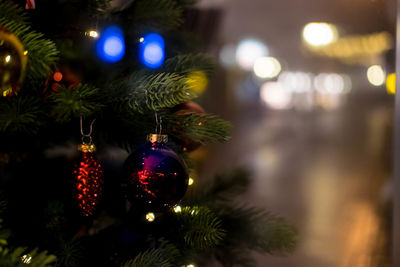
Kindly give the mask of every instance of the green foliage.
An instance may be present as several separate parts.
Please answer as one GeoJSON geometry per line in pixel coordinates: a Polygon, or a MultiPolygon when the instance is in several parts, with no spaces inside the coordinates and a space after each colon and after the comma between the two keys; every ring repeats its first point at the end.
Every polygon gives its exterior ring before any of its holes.
{"type": "Polygon", "coordinates": [[[41,124],[40,119],[44,114],[43,110],[41,109],[40,100],[36,98],[32,97],[15,96],[11,99],[3,99],[0,103],[0,132],[10,134],[33,134],[37,132],[41,124]]]}
{"type": "Polygon", "coordinates": [[[249,178],[250,173],[247,169],[243,168],[236,168],[221,174],[216,175],[212,181],[202,186],[200,190],[188,200],[192,203],[196,203],[207,204],[212,206],[218,204],[222,202],[223,204],[230,203],[237,196],[246,192],[251,182],[249,178]]]}
{"type": "Polygon", "coordinates": [[[34,79],[43,78],[47,77],[47,76],[51,70],[51,66],[57,61],[59,53],[54,42],[44,38],[43,34],[32,30],[26,21],[26,13],[21,7],[7,0],[1,0],[0,5],[0,26],[4,27],[18,37],[26,50],[28,51],[28,70],[27,72],[28,76],[34,79]]]}
{"type": "Polygon", "coordinates": [[[153,248],[149,250],[139,253],[135,258],[127,262],[122,266],[127,267],[152,267],[156,266],[165,267],[173,267],[177,266],[176,263],[177,259],[179,256],[179,250],[175,246],[164,241],[161,241],[161,245],[157,248],[153,248]]]}
{"type": "Polygon", "coordinates": [[[231,125],[229,122],[222,119],[217,116],[212,114],[208,114],[188,113],[189,114],[169,116],[168,118],[169,124],[169,131],[174,135],[180,138],[188,138],[196,142],[207,143],[224,142],[230,140],[231,125]]]}
{"type": "Polygon", "coordinates": [[[131,16],[134,24],[140,24],[155,28],[169,30],[174,29],[180,26],[183,22],[182,16],[183,12],[182,7],[178,6],[176,2],[172,0],[137,0],[134,6],[134,10],[131,16]]]}
{"type": "Polygon", "coordinates": [[[26,25],[27,23],[27,15],[25,11],[20,6],[20,5],[8,0],[0,0],[0,25],[5,25],[10,22],[8,21],[13,21],[18,24],[22,25],[26,25]]]}
{"type": "Polygon", "coordinates": [[[0,246],[0,266],[11,266],[20,267],[28,265],[35,267],[40,267],[51,266],[56,260],[56,256],[49,254],[45,251],[39,252],[36,248],[30,251],[22,247],[18,247],[14,249],[2,249],[0,246]]]}
{"type": "Polygon", "coordinates": [[[182,226],[181,232],[186,244],[193,248],[200,249],[206,249],[218,245],[224,238],[226,233],[221,224],[221,220],[209,209],[206,207],[193,206],[195,207],[184,207],[177,217],[178,217],[178,220],[182,226]]]}
{"type": "MultiPolygon", "coordinates": [[[[2,224],[2,220],[0,217],[0,266],[5,266],[9,267],[13,266],[18,267],[26,266],[28,264],[35,267],[43,267],[52,265],[56,261],[56,257],[53,255],[48,255],[46,251],[39,252],[37,248],[29,251],[24,247],[17,247],[12,249],[7,246],[8,244],[7,239],[10,234],[8,230],[3,228],[2,224]]],[[[6,208],[7,202],[3,200],[0,200],[0,214],[2,214],[6,208]]]]}
{"type": "Polygon", "coordinates": [[[135,111],[142,113],[153,111],[157,111],[164,108],[171,108],[181,103],[189,101],[197,95],[194,92],[190,90],[190,87],[185,76],[173,73],[162,73],[156,74],[138,75],[138,73],[128,80],[134,83],[125,82],[119,86],[126,86],[131,88],[129,95],[129,106],[135,111]]]}
{"type": "Polygon", "coordinates": [[[197,54],[188,54],[178,55],[167,60],[164,62],[163,69],[168,72],[174,72],[180,74],[188,74],[194,71],[203,71],[206,75],[210,77],[214,71],[215,67],[215,63],[211,56],[204,54],[199,53],[197,54]]]}
{"type": "Polygon", "coordinates": [[[224,228],[229,232],[227,242],[231,243],[234,247],[246,247],[247,249],[256,250],[263,253],[278,254],[284,254],[292,252],[295,248],[297,237],[297,231],[293,226],[280,217],[269,214],[260,208],[248,207],[233,207],[221,206],[218,213],[224,223],[224,228]]]}
{"type": "Polygon", "coordinates": [[[102,15],[104,16],[110,8],[111,4],[111,0],[89,0],[88,5],[89,3],[89,11],[92,13],[94,11],[98,13],[97,15],[102,15]]]}
{"type": "Polygon", "coordinates": [[[82,258],[82,247],[78,239],[74,238],[73,239],[68,241],[64,240],[60,240],[59,248],[56,252],[57,260],[56,265],[66,267],[71,266],[71,267],[75,266],[79,266],[79,262],[82,258]]]}
{"type": "Polygon", "coordinates": [[[101,109],[104,105],[100,103],[100,89],[84,84],[78,86],[74,88],[66,88],[65,86],[61,86],[59,92],[53,94],[52,97],[55,103],[54,111],[56,118],[60,121],[65,121],[82,116],[90,116],[101,109]]]}
{"type": "MultiPolygon", "coordinates": [[[[247,191],[250,181],[249,177],[250,173],[246,169],[238,168],[231,171],[216,176],[211,183],[203,184],[190,198],[186,200],[186,203],[194,203],[208,206],[221,222],[221,227],[225,232],[225,236],[222,242],[213,251],[215,258],[224,266],[233,266],[235,265],[253,267],[255,263],[249,255],[250,251],[257,251],[262,253],[277,254],[286,254],[291,252],[295,249],[297,238],[297,232],[295,227],[282,218],[265,212],[263,208],[248,207],[243,205],[239,205],[233,200],[247,191]]],[[[209,255],[204,254],[203,261],[207,262],[209,255]]]]}

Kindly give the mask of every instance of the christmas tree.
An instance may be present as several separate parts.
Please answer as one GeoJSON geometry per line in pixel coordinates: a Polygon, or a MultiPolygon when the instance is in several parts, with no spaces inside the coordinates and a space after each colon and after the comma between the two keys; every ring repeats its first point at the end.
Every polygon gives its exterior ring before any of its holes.
{"type": "Polygon", "coordinates": [[[245,191],[250,182],[248,172],[242,169],[219,175],[211,182],[189,187],[191,176],[196,170],[188,152],[203,144],[228,141],[231,124],[215,115],[206,113],[193,101],[201,92],[212,73],[214,64],[212,58],[199,52],[194,44],[196,39],[184,28],[184,19],[195,0],[145,0],[125,1],[89,0],[85,1],[43,0],[35,6],[34,0],[20,1],[0,0],[0,186],[0,266],[120,266],[205,266],[217,260],[224,266],[255,266],[249,251],[276,254],[289,253],[294,249],[297,231],[283,219],[258,208],[236,203],[234,199],[245,191]]]}

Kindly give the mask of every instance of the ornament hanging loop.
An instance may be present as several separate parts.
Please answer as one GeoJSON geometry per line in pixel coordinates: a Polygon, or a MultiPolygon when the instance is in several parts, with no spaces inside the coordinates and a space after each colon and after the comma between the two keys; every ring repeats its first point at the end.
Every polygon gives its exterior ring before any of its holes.
{"type": "Polygon", "coordinates": [[[87,133],[84,132],[83,127],[83,119],[81,115],[80,120],[80,131],[82,136],[81,138],[82,142],[83,143],[78,146],[78,150],[79,150],[86,153],[89,152],[94,152],[96,149],[95,145],[93,144],[92,137],[93,125],[95,121],[95,119],[93,119],[89,127],[89,132],[87,133]]]}
{"type": "Polygon", "coordinates": [[[156,124],[155,133],[160,135],[162,131],[162,118],[160,115],[159,117],[156,111],[155,113],[155,118],[156,124]]]}
{"type": "Polygon", "coordinates": [[[83,126],[83,119],[81,115],[80,118],[80,130],[82,137],[82,141],[84,138],[85,137],[89,138],[90,142],[92,142],[92,138],[91,137],[93,129],[93,125],[96,119],[93,119],[89,127],[89,131],[88,133],[84,133],[83,126]]]}

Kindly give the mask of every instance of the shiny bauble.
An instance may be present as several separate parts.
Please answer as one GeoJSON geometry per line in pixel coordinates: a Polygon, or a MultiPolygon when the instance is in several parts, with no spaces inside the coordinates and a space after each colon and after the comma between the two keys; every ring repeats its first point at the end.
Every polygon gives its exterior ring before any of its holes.
{"type": "Polygon", "coordinates": [[[145,211],[164,211],[177,204],[184,195],[187,189],[189,176],[185,162],[172,150],[166,146],[166,135],[151,134],[148,138],[148,142],[143,146],[137,149],[128,157],[123,166],[124,184],[126,187],[126,194],[128,199],[132,205],[132,209],[142,209],[145,211]]]}
{"type": "Polygon", "coordinates": [[[0,28],[0,94],[5,97],[10,97],[17,93],[21,86],[25,73],[27,62],[27,58],[26,53],[23,46],[18,38],[14,35],[6,31],[2,28],[0,28]]]}

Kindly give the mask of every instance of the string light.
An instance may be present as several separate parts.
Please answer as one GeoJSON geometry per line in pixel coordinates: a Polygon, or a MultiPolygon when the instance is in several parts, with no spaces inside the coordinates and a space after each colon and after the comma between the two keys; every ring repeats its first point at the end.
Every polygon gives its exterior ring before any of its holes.
{"type": "Polygon", "coordinates": [[[384,84],[385,80],[385,74],[383,68],[379,65],[373,65],[369,67],[367,71],[367,76],[368,80],[372,85],[376,86],[380,86],[384,84]]]}
{"type": "Polygon", "coordinates": [[[174,207],[174,212],[176,213],[180,213],[182,210],[181,206],[178,205],[174,207]]]}
{"type": "Polygon", "coordinates": [[[277,59],[273,57],[260,57],[255,61],[254,65],[253,70],[256,76],[260,78],[273,78],[277,76],[280,72],[281,70],[281,65],[277,59]]]}
{"type": "Polygon", "coordinates": [[[190,177],[189,176],[188,184],[189,186],[193,185],[194,181],[194,179],[190,177]]]}
{"type": "Polygon", "coordinates": [[[61,72],[55,72],[53,76],[53,78],[56,82],[60,82],[62,80],[63,76],[61,72]]]}
{"type": "Polygon", "coordinates": [[[22,262],[26,264],[30,264],[32,259],[32,256],[28,254],[21,256],[21,258],[22,262]]]}
{"type": "Polygon", "coordinates": [[[269,52],[269,51],[266,45],[262,42],[256,39],[243,39],[238,45],[236,49],[236,60],[240,67],[245,70],[252,70],[253,66],[255,62],[258,58],[267,56],[269,52]]]}
{"type": "Polygon", "coordinates": [[[109,26],[101,33],[101,37],[98,40],[96,46],[96,51],[99,58],[105,61],[113,63],[121,60],[125,53],[125,43],[122,29],[117,26],[109,26]]]}
{"type": "Polygon", "coordinates": [[[392,73],[388,75],[386,81],[386,85],[387,93],[391,95],[395,94],[396,90],[396,74],[394,73],[392,73]]]}
{"type": "Polygon", "coordinates": [[[89,31],[88,35],[93,38],[98,38],[99,36],[98,32],[93,30],[89,31]]]}
{"type": "Polygon", "coordinates": [[[5,58],[5,62],[7,63],[10,62],[11,58],[10,54],[9,56],[8,54],[5,58]]]}
{"type": "Polygon", "coordinates": [[[155,219],[155,214],[151,212],[150,212],[146,214],[146,220],[149,222],[153,222],[155,219]]]}
{"type": "Polygon", "coordinates": [[[145,36],[140,38],[139,51],[139,57],[141,62],[146,66],[150,68],[157,68],[161,66],[164,60],[165,54],[164,50],[165,48],[165,44],[164,40],[162,36],[156,33],[150,33],[145,36]]]}
{"type": "Polygon", "coordinates": [[[320,23],[312,22],[314,23],[308,23],[303,29],[303,38],[307,44],[311,45],[312,46],[324,46],[329,44],[332,43],[337,40],[337,31],[335,26],[331,24],[318,22],[320,23]]]}
{"type": "Polygon", "coordinates": [[[187,78],[187,84],[190,89],[194,92],[196,93],[200,93],[204,92],[208,84],[208,80],[207,77],[204,72],[200,71],[194,71],[190,73],[187,78]]]}

